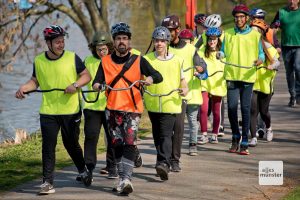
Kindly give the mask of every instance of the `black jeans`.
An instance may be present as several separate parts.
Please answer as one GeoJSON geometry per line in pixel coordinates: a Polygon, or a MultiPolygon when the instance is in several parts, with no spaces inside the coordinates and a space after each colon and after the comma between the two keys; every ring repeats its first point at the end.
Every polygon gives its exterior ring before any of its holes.
{"type": "Polygon", "coordinates": [[[181,150],[183,138],[184,132],[184,121],[186,113],[187,103],[187,101],[186,100],[182,100],[182,111],[180,114],[176,114],[176,119],[174,127],[174,132],[172,138],[172,148],[171,161],[174,162],[179,162],[179,160],[181,156],[181,150]]]}
{"type": "Polygon", "coordinates": [[[57,142],[57,138],[60,128],[61,132],[63,143],[67,151],[74,163],[77,168],[79,173],[82,173],[85,169],[85,164],[82,149],[79,143],[79,136],[80,130],[79,128],[81,120],[81,111],[77,114],[67,115],[48,115],[40,114],[40,121],[42,137],[42,151],[43,173],[43,182],[47,181],[53,185],[55,162],[55,150],[57,142]]]}
{"type": "Polygon", "coordinates": [[[114,168],[116,165],[114,157],[114,152],[111,143],[111,138],[108,132],[108,128],[106,122],[105,111],[97,111],[86,109],[84,109],[83,114],[84,112],[84,117],[85,121],[84,126],[85,139],[84,144],[84,157],[87,168],[92,171],[95,167],[97,163],[97,145],[101,128],[102,124],[103,125],[107,141],[106,163],[107,167],[110,168],[114,168]]]}
{"type": "Polygon", "coordinates": [[[175,124],[176,116],[176,114],[148,112],[150,120],[152,124],[152,130],[154,141],[155,146],[157,151],[157,164],[164,163],[168,164],[170,167],[170,161],[172,150],[172,142],[173,128],[175,124]]]}
{"type": "Polygon", "coordinates": [[[227,97],[228,111],[228,115],[232,131],[232,135],[234,139],[239,139],[241,136],[239,129],[238,118],[238,101],[240,100],[241,109],[242,117],[242,145],[248,145],[248,135],[250,124],[250,108],[252,92],[253,87],[253,83],[249,83],[238,81],[227,81],[227,97]]]}
{"type": "Polygon", "coordinates": [[[263,121],[266,125],[266,128],[270,128],[271,124],[271,118],[269,110],[269,105],[273,94],[265,94],[260,92],[254,91],[252,95],[251,106],[251,119],[250,126],[251,138],[256,137],[257,117],[259,112],[261,116],[261,117],[263,121]]]}

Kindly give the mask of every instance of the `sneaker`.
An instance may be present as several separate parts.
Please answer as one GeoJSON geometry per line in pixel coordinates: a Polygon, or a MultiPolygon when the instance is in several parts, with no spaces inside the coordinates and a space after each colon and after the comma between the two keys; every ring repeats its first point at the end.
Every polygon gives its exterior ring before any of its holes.
{"type": "Polygon", "coordinates": [[[290,97],[290,100],[288,104],[289,107],[295,107],[295,98],[294,97],[290,97]]]}
{"type": "Polygon", "coordinates": [[[222,126],[220,126],[219,129],[218,137],[223,137],[225,135],[224,131],[224,127],[222,126]]]}
{"type": "Polygon", "coordinates": [[[78,174],[76,178],[76,181],[81,183],[82,181],[82,179],[81,174],[78,174]]]}
{"type": "Polygon", "coordinates": [[[114,192],[120,192],[121,190],[122,179],[120,177],[117,183],[115,183],[115,185],[112,190],[114,192]]]}
{"type": "Polygon", "coordinates": [[[105,167],[100,169],[100,174],[108,174],[109,172],[108,171],[108,167],[107,166],[105,167]]]}
{"type": "Polygon", "coordinates": [[[89,186],[90,186],[93,181],[93,178],[92,171],[90,171],[86,169],[85,170],[83,173],[80,173],[81,178],[83,183],[84,183],[84,185],[88,187],[89,186]]]}
{"type": "Polygon", "coordinates": [[[120,185],[120,189],[119,193],[122,195],[127,195],[133,192],[134,188],[133,190],[133,186],[130,180],[129,179],[125,179],[121,181],[120,185]]]}
{"type": "Polygon", "coordinates": [[[190,156],[194,156],[198,155],[197,150],[197,145],[193,143],[192,142],[189,146],[189,154],[190,156]]]}
{"type": "Polygon", "coordinates": [[[202,135],[204,134],[200,135],[199,139],[197,143],[197,144],[202,145],[206,144],[207,142],[208,144],[209,139],[208,141],[208,136],[206,135],[202,135]]]}
{"type": "Polygon", "coordinates": [[[232,153],[236,153],[238,151],[239,147],[240,139],[236,138],[233,138],[232,141],[232,143],[229,149],[229,152],[232,153]]]}
{"type": "Polygon", "coordinates": [[[257,136],[258,134],[258,138],[263,138],[265,134],[265,132],[263,128],[259,128],[256,133],[257,136]]]}
{"type": "Polygon", "coordinates": [[[115,179],[119,177],[116,169],[112,169],[114,170],[110,170],[108,175],[107,178],[110,179],[115,179]]]}
{"type": "Polygon", "coordinates": [[[47,182],[45,182],[41,185],[40,186],[41,189],[40,189],[39,193],[40,195],[51,194],[55,193],[55,190],[52,184],[51,184],[46,181],[47,182]]]}
{"type": "Polygon", "coordinates": [[[271,128],[268,128],[266,132],[266,138],[268,142],[272,141],[273,139],[273,132],[271,128]]]}
{"type": "Polygon", "coordinates": [[[217,134],[213,134],[213,136],[212,134],[209,140],[210,143],[213,144],[218,144],[218,137],[217,139],[218,135],[217,134]]]}
{"type": "Polygon", "coordinates": [[[249,145],[249,147],[253,147],[257,146],[257,137],[253,137],[250,142],[249,145]]]}
{"type": "Polygon", "coordinates": [[[163,163],[159,164],[156,166],[156,171],[159,176],[161,180],[166,181],[164,180],[168,180],[169,166],[168,168],[167,164],[163,163]]]}
{"type": "Polygon", "coordinates": [[[181,168],[179,162],[180,161],[171,161],[171,171],[174,172],[181,172],[181,168]]]}
{"type": "Polygon", "coordinates": [[[134,166],[136,168],[137,168],[141,167],[143,164],[143,160],[140,153],[138,151],[135,159],[134,166]]]}
{"type": "Polygon", "coordinates": [[[250,154],[248,148],[249,147],[245,145],[241,145],[240,147],[240,151],[239,154],[242,155],[249,155],[250,154]]]}

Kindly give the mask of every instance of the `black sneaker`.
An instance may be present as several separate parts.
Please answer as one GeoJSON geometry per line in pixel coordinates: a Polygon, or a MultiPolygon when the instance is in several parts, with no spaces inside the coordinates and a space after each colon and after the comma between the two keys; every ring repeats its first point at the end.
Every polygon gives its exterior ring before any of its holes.
{"type": "Polygon", "coordinates": [[[52,194],[55,193],[55,189],[54,189],[53,185],[47,182],[45,182],[39,187],[41,188],[39,192],[39,196],[40,195],[52,194]]]}
{"type": "Polygon", "coordinates": [[[174,172],[181,172],[181,168],[179,162],[180,161],[171,161],[171,171],[174,172]]]}
{"type": "Polygon", "coordinates": [[[163,163],[159,164],[156,166],[156,171],[159,176],[161,180],[166,181],[164,180],[168,180],[168,178],[169,168],[167,164],[163,163]]]}
{"type": "Polygon", "coordinates": [[[76,181],[81,183],[82,181],[82,179],[81,174],[78,174],[76,178],[76,181]]]}
{"type": "Polygon", "coordinates": [[[295,101],[296,101],[294,97],[290,97],[290,100],[288,104],[289,107],[295,107],[295,101]]]}
{"type": "Polygon", "coordinates": [[[232,138],[232,143],[229,149],[230,154],[231,153],[235,153],[239,150],[239,146],[240,138],[232,138]]]}
{"type": "Polygon", "coordinates": [[[264,138],[265,133],[264,129],[260,128],[257,130],[258,137],[261,139],[264,138]]]}
{"type": "Polygon", "coordinates": [[[139,151],[137,147],[138,146],[135,147],[136,155],[134,163],[134,167],[137,168],[141,167],[143,164],[143,160],[139,151]]]}
{"type": "Polygon", "coordinates": [[[84,185],[88,187],[89,186],[90,186],[93,181],[93,178],[92,171],[90,171],[86,169],[83,173],[79,174],[81,175],[82,183],[83,181],[84,185]]]}

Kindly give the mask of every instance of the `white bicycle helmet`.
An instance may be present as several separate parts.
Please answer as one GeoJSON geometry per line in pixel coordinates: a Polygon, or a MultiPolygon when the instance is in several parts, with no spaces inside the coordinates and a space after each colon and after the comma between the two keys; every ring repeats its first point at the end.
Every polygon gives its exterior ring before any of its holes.
{"type": "Polygon", "coordinates": [[[221,16],[218,14],[211,14],[213,15],[209,15],[206,19],[204,23],[205,27],[210,28],[214,27],[215,28],[219,28],[221,26],[222,22],[221,16]]]}

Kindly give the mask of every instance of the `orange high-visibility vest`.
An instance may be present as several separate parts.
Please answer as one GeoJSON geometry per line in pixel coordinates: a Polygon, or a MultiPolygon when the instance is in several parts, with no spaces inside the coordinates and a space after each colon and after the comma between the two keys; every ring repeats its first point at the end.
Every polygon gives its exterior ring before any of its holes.
{"type": "Polygon", "coordinates": [[[274,29],[269,28],[266,34],[266,37],[269,43],[271,43],[274,47],[274,29]]]}
{"type": "MultiPolygon", "coordinates": [[[[106,90],[107,102],[107,109],[111,110],[115,110],[127,112],[143,113],[143,103],[141,93],[139,89],[135,87],[132,87],[132,90],[114,91],[112,90],[108,93],[106,90]]],[[[104,72],[106,85],[110,85],[116,77],[121,71],[124,65],[125,64],[116,64],[112,59],[110,54],[102,58],[102,65],[104,72]]],[[[131,66],[125,73],[123,76],[131,83],[127,83],[124,78],[120,78],[120,80],[115,84],[113,88],[124,88],[128,87],[132,83],[137,80],[141,80],[140,59],[139,55],[138,57],[131,66]]],[[[135,85],[139,88],[139,83],[135,85]]]]}

